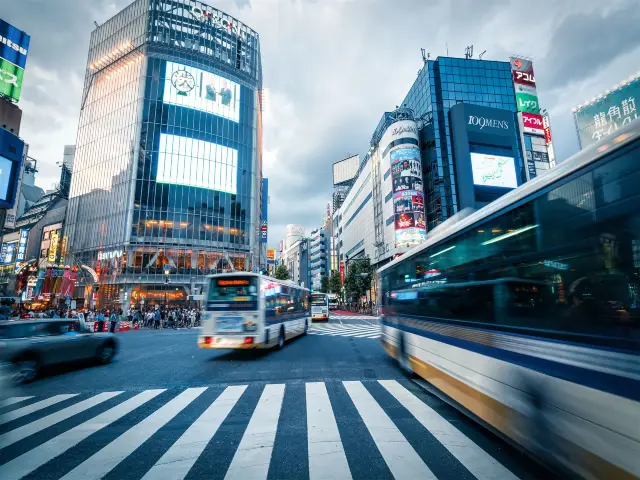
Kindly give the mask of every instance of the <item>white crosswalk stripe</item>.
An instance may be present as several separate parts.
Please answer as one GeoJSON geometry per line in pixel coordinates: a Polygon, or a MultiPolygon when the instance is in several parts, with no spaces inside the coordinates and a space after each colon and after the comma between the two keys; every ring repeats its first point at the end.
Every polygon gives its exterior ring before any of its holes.
{"type": "Polygon", "coordinates": [[[13,397],[0,401],[0,408],[1,408],[13,405],[13,404],[18,403],[34,397],[31,396],[26,396],[22,397],[13,397]]]}
{"type": "Polygon", "coordinates": [[[355,320],[368,321],[372,323],[377,322],[379,317],[375,317],[363,315],[334,315],[330,314],[330,319],[339,320],[355,320]]]}
{"type": "Polygon", "coordinates": [[[339,336],[366,338],[379,338],[380,334],[380,325],[352,324],[315,324],[310,326],[308,333],[314,335],[339,336]]]}
{"type": "MultiPolygon", "coordinates": [[[[159,389],[139,392],[106,392],[88,397],[75,395],[67,397],[74,402],[71,406],[59,405],[61,396],[39,399],[32,396],[33,405],[49,405],[60,410],[47,414],[42,407],[31,412],[42,417],[35,420],[17,417],[24,425],[5,425],[9,429],[0,439],[17,438],[26,441],[19,443],[3,441],[0,445],[0,479],[17,480],[27,475],[50,478],[79,479],[96,479],[116,475],[114,469],[138,465],[143,459],[141,471],[130,471],[128,476],[148,480],[165,479],[182,480],[188,476],[203,477],[202,456],[205,463],[218,456],[217,448],[224,448],[229,442],[216,436],[236,432],[235,447],[223,457],[224,470],[215,473],[229,480],[264,479],[274,474],[269,470],[282,462],[284,454],[308,455],[308,475],[294,477],[315,480],[352,480],[354,467],[366,455],[368,464],[376,454],[378,469],[386,467],[396,479],[437,479],[430,466],[429,451],[422,445],[411,444],[422,432],[414,432],[413,437],[397,423],[400,418],[413,418],[413,428],[425,428],[459,464],[447,466],[450,475],[467,471],[480,480],[516,480],[516,476],[422,400],[416,386],[406,387],[401,380],[360,381],[326,382],[227,386],[215,394],[207,387],[185,389],[180,391],[159,389]],[[293,421],[298,422],[294,430],[300,432],[300,439],[282,438],[287,446],[278,450],[279,428],[293,421]],[[61,422],[88,410],[91,406],[97,407],[94,417],[80,422],[69,420],[69,428],[61,432],[61,422]],[[136,452],[144,444],[160,458],[144,464],[144,455],[140,458],[136,452]],[[172,444],[159,442],[163,435],[159,431],[170,423],[175,440],[172,444]],[[350,444],[355,438],[351,428],[356,428],[358,441],[368,435],[368,451],[350,444]],[[283,405],[291,406],[294,398],[298,412],[306,412],[305,418],[283,409],[283,405]],[[64,470],[66,452],[73,452],[74,464],[64,470]],[[239,411],[246,420],[242,429],[233,428],[238,422],[239,411]],[[137,414],[137,420],[121,422],[129,414],[137,414]],[[196,418],[187,411],[196,407],[200,413],[196,418]],[[404,414],[390,412],[393,401],[394,409],[403,409],[404,414]],[[59,424],[57,432],[48,429],[59,424]],[[35,445],[25,443],[31,437],[35,445]],[[107,443],[100,443],[106,435],[107,443]]],[[[5,407],[25,412],[17,400],[5,407]]]]}

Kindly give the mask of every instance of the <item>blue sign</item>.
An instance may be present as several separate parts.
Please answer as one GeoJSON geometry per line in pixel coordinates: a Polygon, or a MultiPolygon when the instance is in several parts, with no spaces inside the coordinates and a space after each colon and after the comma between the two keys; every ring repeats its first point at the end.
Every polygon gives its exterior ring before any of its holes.
{"type": "Polygon", "coordinates": [[[18,137],[5,129],[0,129],[0,208],[5,208],[9,209],[13,207],[15,203],[17,187],[23,158],[24,148],[24,142],[18,137]]]}
{"type": "Polygon", "coordinates": [[[260,242],[263,244],[266,244],[268,239],[268,179],[263,177],[262,182],[261,205],[260,242]]]}
{"type": "Polygon", "coordinates": [[[14,251],[15,251],[16,243],[3,243],[1,256],[2,264],[8,264],[12,263],[14,251]]]}
{"type": "Polygon", "coordinates": [[[0,18],[0,57],[23,69],[25,68],[30,41],[30,36],[0,18]]]}
{"type": "Polygon", "coordinates": [[[18,246],[18,251],[16,259],[17,262],[21,262],[25,260],[29,230],[25,229],[20,229],[20,236],[18,246]]]}

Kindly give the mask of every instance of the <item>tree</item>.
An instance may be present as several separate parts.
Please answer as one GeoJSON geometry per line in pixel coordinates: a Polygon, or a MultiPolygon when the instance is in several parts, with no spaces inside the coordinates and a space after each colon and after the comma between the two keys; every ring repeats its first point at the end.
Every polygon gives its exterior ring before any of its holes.
{"type": "Polygon", "coordinates": [[[329,279],[329,292],[333,294],[340,295],[342,291],[342,283],[339,271],[333,270],[329,279]]]}
{"type": "Polygon", "coordinates": [[[330,281],[328,276],[325,275],[321,277],[321,283],[320,292],[323,293],[329,293],[329,281],[330,281]]]}
{"type": "Polygon", "coordinates": [[[347,275],[345,278],[345,290],[348,297],[352,298],[354,297],[359,298],[365,295],[370,290],[373,270],[369,258],[366,257],[349,262],[347,275]]]}
{"type": "Polygon", "coordinates": [[[290,279],[290,275],[288,270],[285,266],[284,264],[279,264],[281,265],[278,265],[274,273],[274,277],[279,280],[288,280],[290,279]]]}

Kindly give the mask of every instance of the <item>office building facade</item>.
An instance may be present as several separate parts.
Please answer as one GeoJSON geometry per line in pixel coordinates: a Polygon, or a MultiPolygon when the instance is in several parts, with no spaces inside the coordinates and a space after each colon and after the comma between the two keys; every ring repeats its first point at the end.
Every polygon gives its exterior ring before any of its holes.
{"type": "MultiPolygon", "coordinates": [[[[401,105],[412,110],[420,125],[420,139],[423,168],[426,217],[428,231],[464,208],[474,206],[461,204],[456,169],[456,154],[453,144],[450,110],[456,104],[462,103],[502,110],[511,113],[515,124],[517,107],[510,62],[443,57],[439,57],[435,60],[427,60],[420,72],[401,105]]],[[[526,177],[523,160],[522,146],[519,141],[513,161],[520,182],[525,181],[526,177]]],[[[516,126],[510,134],[520,139],[520,131],[516,126]]]]}
{"type": "MultiPolygon", "coordinates": [[[[181,303],[202,285],[207,274],[227,270],[257,270],[260,245],[259,235],[261,167],[261,64],[258,34],[236,19],[204,3],[188,0],[138,0],[92,31],[82,100],[65,237],[76,262],[91,266],[98,276],[98,306],[164,303],[181,303]]],[[[85,297],[91,294],[94,280],[85,278],[79,283],[85,297]]]]}
{"type": "Polygon", "coordinates": [[[322,277],[329,276],[330,270],[330,240],[323,226],[312,231],[309,238],[309,264],[311,283],[311,288],[315,291],[320,291],[322,283],[322,277]]]}

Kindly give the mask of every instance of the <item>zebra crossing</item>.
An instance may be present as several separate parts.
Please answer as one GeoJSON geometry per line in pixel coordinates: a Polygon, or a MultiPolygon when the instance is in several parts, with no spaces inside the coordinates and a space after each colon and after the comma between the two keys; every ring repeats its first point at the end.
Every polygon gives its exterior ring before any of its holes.
{"type": "Polygon", "coordinates": [[[334,320],[358,320],[366,322],[376,322],[380,319],[377,317],[362,315],[338,315],[330,313],[330,318],[334,320]]]}
{"type": "Polygon", "coordinates": [[[309,327],[308,334],[313,335],[339,336],[365,338],[375,339],[380,337],[380,325],[368,324],[340,324],[331,323],[327,324],[314,324],[309,327]]]}
{"type": "Polygon", "coordinates": [[[141,478],[145,480],[197,478],[224,478],[230,480],[281,478],[327,479],[382,478],[408,479],[469,478],[469,473],[479,479],[517,479],[516,475],[421,399],[425,394],[407,379],[241,385],[76,394],[46,398],[18,397],[0,402],[0,478],[7,480],[30,478],[96,479],[105,478],[141,478]]]}

